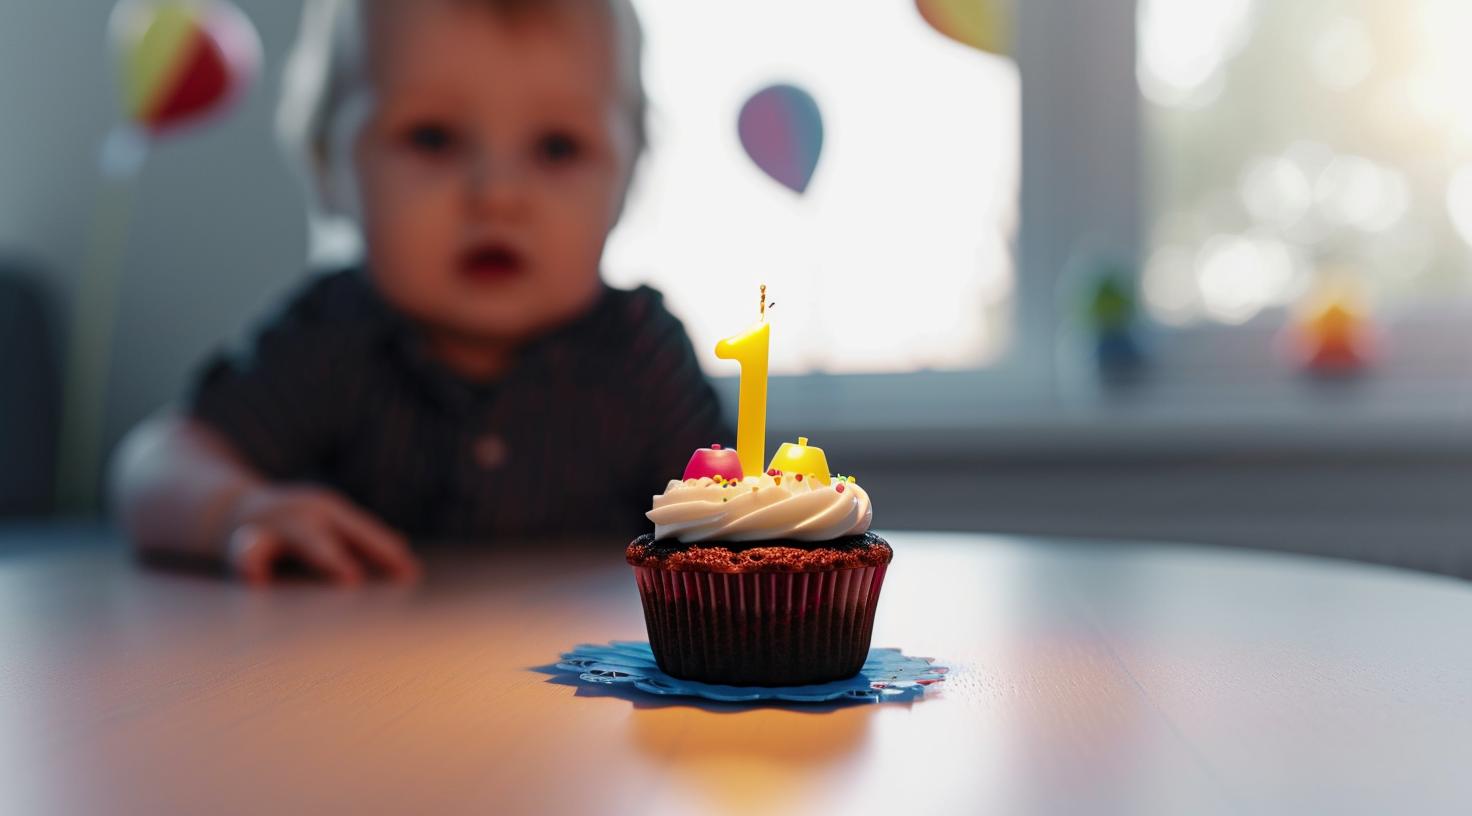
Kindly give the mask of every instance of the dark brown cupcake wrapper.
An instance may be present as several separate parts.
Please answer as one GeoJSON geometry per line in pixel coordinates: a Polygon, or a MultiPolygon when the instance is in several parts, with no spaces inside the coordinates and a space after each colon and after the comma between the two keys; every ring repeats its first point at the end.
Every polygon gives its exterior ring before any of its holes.
{"type": "Polygon", "coordinates": [[[879,593],[887,567],[882,565],[817,572],[763,573],[727,573],[674,571],[645,566],[634,566],[652,649],[660,669],[672,676],[702,682],[736,685],[801,685],[842,679],[856,674],[867,658],[879,593]]]}

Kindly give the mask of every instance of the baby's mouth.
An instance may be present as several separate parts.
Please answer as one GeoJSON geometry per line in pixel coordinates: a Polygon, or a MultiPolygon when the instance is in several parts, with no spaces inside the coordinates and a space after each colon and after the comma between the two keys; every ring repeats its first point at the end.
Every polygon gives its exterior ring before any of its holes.
{"type": "Polygon", "coordinates": [[[466,279],[478,282],[494,282],[507,280],[521,275],[526,270],[526,263],[522,253],[503,243],[487,243],[474,246],[462,254],[459,269],[461,276],[466,279]]]}

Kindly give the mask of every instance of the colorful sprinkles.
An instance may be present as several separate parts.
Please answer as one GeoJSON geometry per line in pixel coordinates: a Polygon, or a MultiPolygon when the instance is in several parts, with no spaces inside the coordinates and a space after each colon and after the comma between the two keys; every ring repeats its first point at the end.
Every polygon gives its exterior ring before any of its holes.
{"type": "MultiPolygon", "coordinates": [[[[751,484],[750,480],[730,479],[719,473],[708,477],[683,479],[683,483],[690,486],[713,485],[723,488],[736,488],[750,485],[752,493],[760,492],[760,484],[751,484]]],[[[790,478],[798,482],[818,482],[818,475],[809,473],[787,473],[780,469],[774,467],[769,469],[764,473],[773,480],[773,484],[780,486],[784,477],[790,478]]],[[[857,483],[854,476],[834,472],[831,483],[837,493],[845,493],[846,485],[857,483]]],[[[728,502],[730,497],[723,497],[722,502],[728,502]]]]}

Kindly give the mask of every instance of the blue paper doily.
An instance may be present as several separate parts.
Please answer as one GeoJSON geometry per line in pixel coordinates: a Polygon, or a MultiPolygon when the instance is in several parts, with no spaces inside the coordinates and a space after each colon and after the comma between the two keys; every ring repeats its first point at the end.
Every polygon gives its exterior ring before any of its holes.
{"type": "Polygon", "coordinates": [[[896,648],[872,648],[861,670],[855,677],[829,683],[786,687],[770,687],[714,685],[671,677],[658,668],[648,643],[641,641],[614,641],[606,645],[583,644],[562,655],[555,668],[575,674],[584,682],[601,685],[626,685],[651,694],[669,696],[690,696],[725,702],[747,702],[769,700],[800,702],[912,700],[922,695],[928,685],[944,680],[948,668],[932,665],[933,658],[905,656],[896,648]]]}

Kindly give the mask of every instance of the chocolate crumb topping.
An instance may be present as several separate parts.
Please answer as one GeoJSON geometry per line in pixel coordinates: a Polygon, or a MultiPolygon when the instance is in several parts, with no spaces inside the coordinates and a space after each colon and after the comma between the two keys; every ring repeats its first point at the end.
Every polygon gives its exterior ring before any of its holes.
{"type": "Polygon", "coordinates": [[[642,535],[629,544],[625,551],[628,564],[684,572],[746,573],[757,572],[815,572],[889,564],[893,551],[885,540],[873,532],[828,541],[804,542],[786,539],[743,542],[712,542],[684,543],[677,540],[655,540],[652,534],[642,535]]]}

